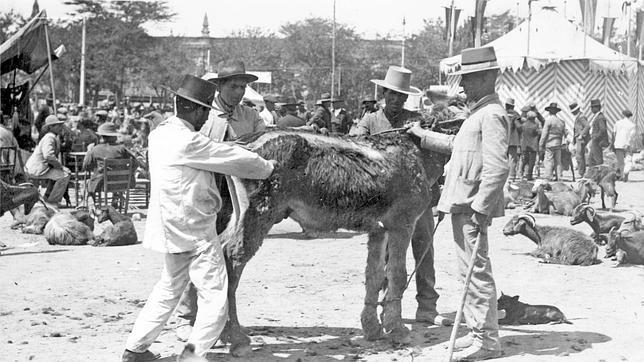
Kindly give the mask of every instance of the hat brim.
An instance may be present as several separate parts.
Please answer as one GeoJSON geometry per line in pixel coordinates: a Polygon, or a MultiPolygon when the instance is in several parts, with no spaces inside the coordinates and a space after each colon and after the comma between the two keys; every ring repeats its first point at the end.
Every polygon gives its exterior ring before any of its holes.
{"type": "Polygon", "coordinates": [[[45,123],[44,126],[50,126],[60,124],[64,124],[65,122],[66,121],[59,120],[55,122],[45,123]]]}
{"type": "Polygon", "coordinates": [[[244,79],[247,83],[251,83],[257,81],[259,78],[256,76],[251,74],[243,73],[238,73],[240,74],[235,74],[227,75],[223,77],[220,77],[208,79],[206,81],[215,82],[222,80],[233,78],[240,78],[244,79]]]}
{"type": "Polygon", "coordinates": [[[117,132],[112,133],[110,132],[98,132],[97,130],[96,134],[102,136],[111,136],[116,137],[120,134],[117,132]]]}
{"type": "Polygon", "coordinates": [[[192,102],[202,106],[207,107],[214,110],[215,108],[211,105],[206,104],[192,97],[180,94],[170,88],[166,86],[161,85],[162,88],[176,95],[177,96],[184,98],[192,102]]]}
{"type": "Polygon", "coordinates": [[[561,110],[560,108],[556,107],[545,107],[547,108],[543,108],[547,111],[552,110],[556,110],[556,112],[560,112],[561,110]]]}
{"type": "Polygon", "coordinates": [[[571,114],[572,113],[579,111],[580,111],[580,106],[576,106],[578,107],[575,107],[571,109],[570,110],[571,114]]]}
{"type": "Polygon", "coordinates": [[[409,95],[421,95],[424,93],[421,91],[416,91],[412,89],[411,88],[407,89],[400,88],[391,84],[387,83],[383,80],[375,79],[371,79],[370,81],[375,84],[382,87],[393,90],[397,92],[409,95]]]}
{"type": "Polygon", "coordinates": [[[451,73],[447,74],[450,75],[458,75],[469,74],[483,71],[492,70],[497,70],[501,68],[497,65],[495,66],[482,68],[476,69],[461,70],[451,73]]]}

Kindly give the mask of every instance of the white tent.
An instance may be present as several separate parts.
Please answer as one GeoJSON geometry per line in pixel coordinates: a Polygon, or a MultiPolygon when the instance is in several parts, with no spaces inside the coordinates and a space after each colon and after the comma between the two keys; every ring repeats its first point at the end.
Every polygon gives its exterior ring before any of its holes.
{"type": "MultiPolygon", "coordinates": [[[[551,102],[557,102],[563,111],[559,115],[572,127],[573,119],[567,107],[571,102],[578,102],[582,107],[582,112],[589,114],[589,101],[596,98],[602,101],[604,111],[611,125],[621,117],[621,111],[626,108],[631,109],[636,118],[640,134],[644,128],[644,73],[637,59],[624,55],[605,46],[585,34],[582,29],[571,23],[554,9],[545,7],[534,11],[531,22],[526,21],[502,37],[488,44],[494,47],[502,73],[497,80],[497,91],[502,99],[512,96],[520,107],[533,101],[541,111],[551,102]]],[[[448,75],[460,67],[460,55],[444,59],[440,63],[441,71],[448,74],[447,79],[449,87],[457,87],[461,77],[448,75]]]]}

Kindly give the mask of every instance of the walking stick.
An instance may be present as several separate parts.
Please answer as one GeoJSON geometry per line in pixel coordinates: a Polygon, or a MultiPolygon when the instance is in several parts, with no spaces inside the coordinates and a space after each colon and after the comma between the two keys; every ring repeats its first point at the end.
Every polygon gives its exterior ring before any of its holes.
{"type": "MultiPolygon", "coordinates": [[[[476,260],[477,254],[480,246],[481,240],[482,231],[480,229],[479,231],[476,242],[472,251],[472,254],[470,259],[465,281],[463,293],[453,326],[450,338],[448,352],[448,357],[447,362],[451,362],[457,333],[458,333],[458,328],[461,321],[465,302],[466,300],[468,289],[476,260]]],[[[487,226],[487,219],[486,224],[487,226]]]]}

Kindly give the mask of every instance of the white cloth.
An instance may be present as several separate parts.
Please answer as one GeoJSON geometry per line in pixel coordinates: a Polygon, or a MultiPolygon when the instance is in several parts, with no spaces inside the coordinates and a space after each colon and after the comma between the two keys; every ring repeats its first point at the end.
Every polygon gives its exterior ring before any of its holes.
{"type": "Polygon", "coordinates": [[[276,125],[277,115],[274,111],[270,111],[266,108],[265,108],[259,113],[262,118],[266,126],[276,125]]]}
{"type": "Polygon", "coordinates": [[[131,333],[126,343],[126,349],[135,352],[145,352],[158,337],[177,304],[189,280],[193,282],[198,292],[198,313],[188,343],[192,343],[195,347],[195,353],[202,356],[211,348],[223,329],[227,320],[227,293],[228,283],[226,269],[221,245],[215,241],[202,253],[189,252],[165,255],[165,262],[160,281],[156,284],[145,305],[138,316],[131,333]]]}
{"type": "Polygon", "coordinates": [[[623,118],[616,122],[614,126],[615,139],[614,140],[614,148],[619,149],[624,149],[631,145],[633,138],[635,134],[635,124],[628,118],[623,118]]]}
{"type": "Polygon", "coordinates": [[[273,169],[272,164],[254,153],[237,146],[214,142],[202,134],[195,131],[192,125],[174,115],[159,125],[149,136],[149,161],[151,184],[150,204],[143,243],[144,247],[161,252],[178,253],[204,248],[216,235],[216,215],[221,206],[221,200],[213,172],[245,178],[254,179],[268,178],[273,169]]]}

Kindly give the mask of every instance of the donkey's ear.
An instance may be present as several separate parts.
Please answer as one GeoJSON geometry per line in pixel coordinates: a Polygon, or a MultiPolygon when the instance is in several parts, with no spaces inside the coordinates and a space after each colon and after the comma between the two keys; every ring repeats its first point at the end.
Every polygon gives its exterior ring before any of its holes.
{"type": "Polygon", "coordinates": [[[512,298],[514,301],[518,301],[519,299],[519,295],[515,295],[517,296],[513,296],[512,298]]]}

